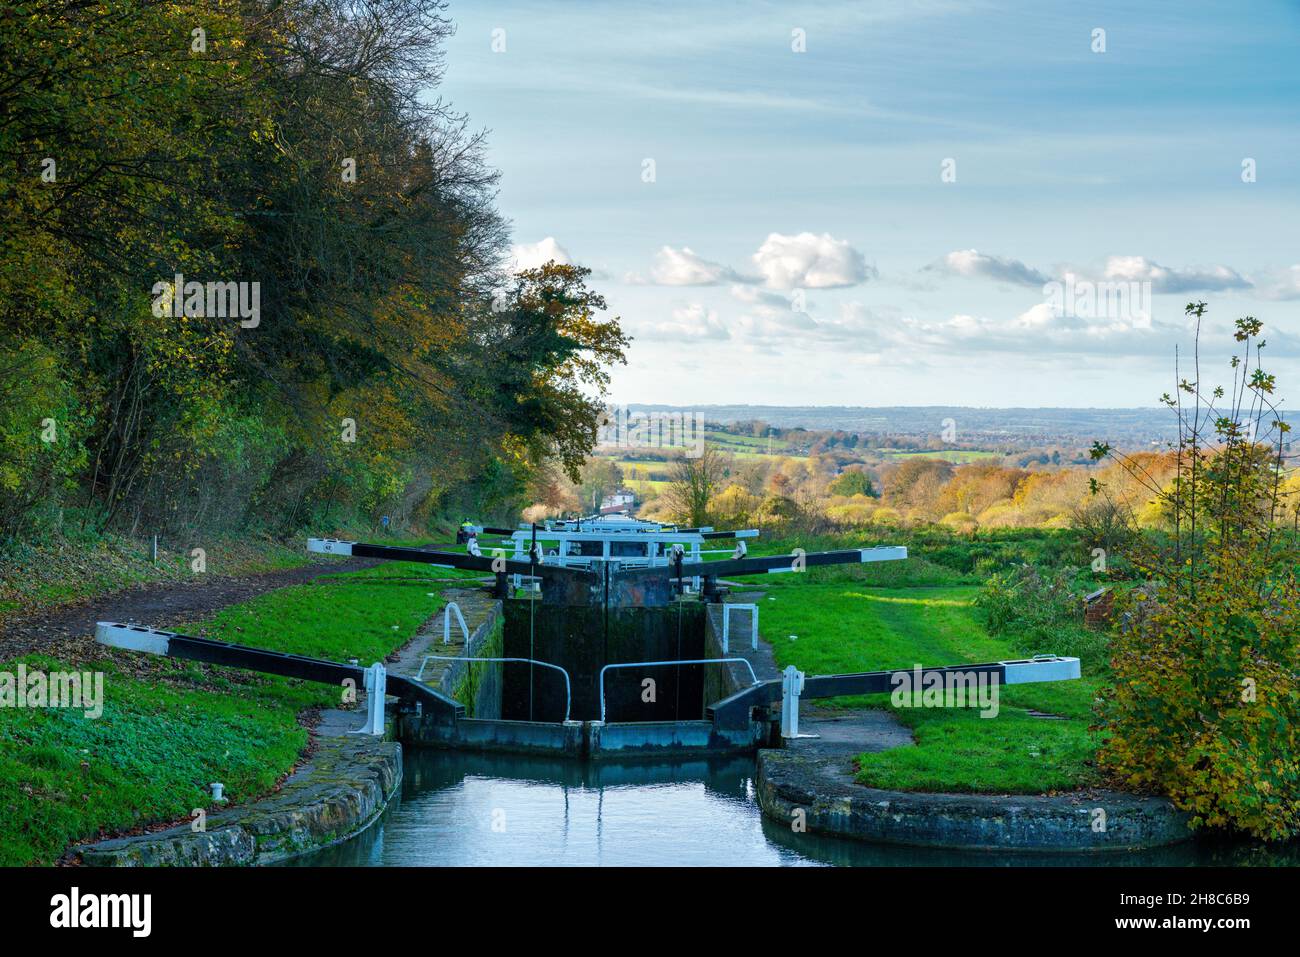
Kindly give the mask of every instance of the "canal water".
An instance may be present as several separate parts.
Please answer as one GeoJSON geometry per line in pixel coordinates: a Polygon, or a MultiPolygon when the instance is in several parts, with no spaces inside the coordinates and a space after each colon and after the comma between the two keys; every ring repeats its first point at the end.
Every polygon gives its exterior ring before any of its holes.
{"type": "Polygon", "coordinates": [[[982,865],[986,866],[1089,865],[1299,864],[1300,847],[1284,850],[1192,843],[1148,852],[1083,855],[949,851],[881,845],[794,833],[790,827],[763,817],[755,799],[755,761],[747,757],[670,762],[586,763],[539,758],[409,749],[402,793],[378,823],[356,838],[292,863],[310,866],[554,866],[577,865],[660,866],[982,865]]]}

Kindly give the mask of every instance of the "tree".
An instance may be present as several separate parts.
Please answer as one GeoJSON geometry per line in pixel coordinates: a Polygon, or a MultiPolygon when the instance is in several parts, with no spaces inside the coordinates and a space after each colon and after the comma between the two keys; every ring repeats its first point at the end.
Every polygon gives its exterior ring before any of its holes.
{"type": "Polygon", "coordinates": [[[624,351],[631,341],[623,334],[618,318],[603,319],[598,315],[607,308],[604,298],[585,286],[590,269],[553,262],[521,272],[514,278],[504,298],[509,307],[486,317],[485,360],[491,367],[492,406],[538,460],[554,454],[573,481],[578,482],[583,464],[594,446],[605,407],[603,401],[609,381],[607,365],[626,362],[624,351]]]}
{"type": "Polygon", "coordinates": [[[672,467],[670,483],[663,495],[664,506],[676,521],[693,526],[701,526],[709,523],[709,505],[716,492],[720,489],[726,468],[725,460],[711,447],[706,444],[698,457],[683,456],[675,460],[672,467]]]}
{"type": "Polygon", "coordinates": [[[578,500],[581,504],[580,511],[594,511],[599,509],[603,499],[623,486],[624,477],[621,469],[616,462],[607,458],[594,457],[587,459],[582,468],[578,488],[578,500]]]}
{"type": "Polygon", "coordinates": [[[254,522],[282,531],[327,523],[337,509],[422,522],[441,508],[485,513],[522,504],[534,473],[556,459],[573,479],[592,443],[609,364],[621,361],[628,341],[579,267],[552,264],[508,278],[499,266],[510,235],[494,205],[498,174],[484,160],[485,137],[438,95],[451,25],[444,0],[314,0],[310,3],[135,0],[94,4],[16,0],[0,17],[0,245],[0,483],[0,537],[73,499],[95,524],[163,531],[254,522]],[[242,284],[258,289],[260,315],[254,328],[195,309],[154,315],[150,299],[179,272],[188,281],[242,284]],[[54,420],[57,443],[35,437],[44,418],[54,420]]]}
{"type": "Polygon", "coordinates": [[[849,469],[840,474],[835,480],[831,482],[828,489],[831,494],[845,496],[861,495],[874,496],[875,490],[869,477],[862,469],[849,469]]]}
{"type": "Polygon", "coordinates": [[[953,465],[945,460],[911,455],[898,464],[888,466],[883,470],[882,479],[886,498],[894,507],[915,509],[932,517],[938,517],[938,499],[943,486],[953,477],[953,465]]]}

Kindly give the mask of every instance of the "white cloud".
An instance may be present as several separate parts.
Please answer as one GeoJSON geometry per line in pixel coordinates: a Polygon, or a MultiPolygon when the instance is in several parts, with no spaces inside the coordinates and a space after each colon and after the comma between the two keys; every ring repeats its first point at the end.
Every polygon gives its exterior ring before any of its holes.
{"type": "Polygon", "coordinates": [[[881,331],[887,324],[885,320],[859,303],[851,302],[841,306],[836,316],[824,319],[793,309],[787,302],[783,309],[761,304],[738,320],[737,328],[744,332],[746,341],[752,344],[786,348],[819,344],[832,344],[849,347],[848,352],[870,351],[882,345],[881,331]]]}
{"type": "Polygon", "coordinates": [[[1257,280],[1256,287],[1261,298],[1269,300],[1291,300],[1300,299],[1300,264],[1296,264],[1279,273],[1269,273],[1257,280]]]}
{"type": "Polygon", "coordinates": [[[1104,276],[1111,280],[1150,282],[1153,293],[1181,293],[1199,290],[1214,291],[1251,288],[1251,283],[1234,270],[1221,264],[1204,268],[1178,269],[1164,267],[1142,256],[1112,256],[1107,259],[1104,276]]]}
{"type": "Polygon", "coordinates": [[[797,235],[770,234],[752,258],[768,287],[776,289],[811,288],[830,288],[856,285],[876,276],[875,268],[867,265],[862,255],[845,240],[838,240],[827,234],[818,235],[806,231],[797,235]]]}
{"type": "Polygon", "coordinates": [[[899,347],[908,346],[929,353],[957,355],[994,352],[1020,357],[1059,355],[1103,354],[1118,357],[1124,355],[1163,355],[1171,350],[1179,332],[1175,327],[1144,325],[1129,319],[1111,318],[1086,319],[1058,313],[1046,304],[1038,304],[1011,319],[996,319],[957,313],[947,320],[931,321],[908,318],[891,332],[892,344],[899,347]]]}
{"type": "MultiPolygon", "coordinates": [[[[749,307],[752,312],[761,315],[769,315],[779,312],[787,312],[794,309],[796,300],[794,293],[786,294],[768,291],[754,285],[736,284],[730,287],[730,293],[733,298],[749,307]]],[[[805,301],[806,307],[806,297],[802,297],[805,301]]]]}
{"type": "Polygon", "coordinates": [[[1057,314],[1048,303],[1039,303],[1017,317],[1016,323],[1026,329],[1049,328],[1057,319],[1057,314]]]}
{"type": "Polygon", "coordinates": [[[691,303],[673,310],[671,320],[649,324],[647,330],[653,338],[669,340],[708,340],[717,341],[729,339],[730,334],[726,326],[720,319],[716,310],[710,309],[699,303],[691,303]]]}
{"type": "Polygon", "coordinates": [[[1016,358],[1093,355],[1166,355],[1183,333],[1182,326],[1167,324],[1154,325],[1145,317],[1138,315],[1099,316],[1093,319],[1063,313],[1048,303],[1039,303],[1012,317],[992,318],[970,313],[956,313],[942,319],[919,318],[888,307],[881,311],[855,301],[844,304],[832,318],[820,318],[803,313],[760,306],[738,320],[735,327],[749,345],[783,351],[801,347],[831,346],[841,356],[884,353],[893,360],[908,361],[919,356],[973,357],[993,354],[1016,358]]]}
{"type": "Polygon", "coordinates": [[[671,286],[700,286],[715,285],[728,281],[735,281],[739,278],[733,270],[723,265],[707,260],[693,252],[688,246],[679,250],[666,245],[658,251],[652,270],[652,281],[657,284],[671,286]]]}
{"type": "Polygon", "coordinates": [[[560,264],[572,264],[573,261],[569,254],[554,237],[549,236],[536,243],[515,244],[510,247],[508,259],[512,272],[535,268],[553,260],[560,264]]]}
{"type": "Polygon", "coordinates": [[[1041,286],[1049,280],[1046,275],[1018,260],[982,253],[975,249],[951,251],[941,261],[930,268],[972,278],[984,278],[1030,286],[1041,286]]]}
{"type": "MultiPolygon", "coordinates": [[[[1252,283],[1232,268],[1222,265],[1183,269],[1165,267],[1143,256],[1109,256],[1099,277],[1094,270],[1079,270],[1074,277],[1129,282],[1149,282],[1154,294],[1179,294],[1198,290],[1215,291],[1252,288],[1252,283]]],[[[1016,259],[981,253],[975,249],[951,251],[942,260],[925,269],[973,278],[983,278],[1029,286],[1042,286],[1050,281],[1048,275],[1016,259]]]]}

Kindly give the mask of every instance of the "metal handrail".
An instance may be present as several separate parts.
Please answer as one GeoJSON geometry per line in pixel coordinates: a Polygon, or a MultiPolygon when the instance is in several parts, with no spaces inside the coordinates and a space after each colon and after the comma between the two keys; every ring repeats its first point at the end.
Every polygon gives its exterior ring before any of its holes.
{"type": "Polygon", "coordinates": [[[469,648],[471,636],[464,617],[456,602],[448,602],[444,610],[444,644],[448,644],[450,640],[450,615],[454,611],[464,635],[464,644],[467,652],[469,648]]]}
{"type": "Polygon", "coordinates": [[[760,683],[750,662],[744,658],[729,658],[691,659],[642,662],[614,663],[605,665],[601,670],[599,677],[600,704],[601,722],[604,723],[606,718],[606,707],[604,681],[606,671],[613,668],[647,667],[656,666],[699,664],[715,664],[739,662],[745,664],[751,674],[752,686],[760,683]]]}
{"type": "Polygon", "coordinates": [[[571,701],[571,685],[568,673],[563,667],[547,662],[529,658],[507,657],[486,657],[425,655],[422,660],[420,668],[417,674],[417,680],[421,680],[425,666],[429,660],[440,660],[473,662],[504,663],[530,663],[554,669],[560,672],[564,677],[566,688],[566,705],[564,721],[568,721],[570,717],[571,701]]]}

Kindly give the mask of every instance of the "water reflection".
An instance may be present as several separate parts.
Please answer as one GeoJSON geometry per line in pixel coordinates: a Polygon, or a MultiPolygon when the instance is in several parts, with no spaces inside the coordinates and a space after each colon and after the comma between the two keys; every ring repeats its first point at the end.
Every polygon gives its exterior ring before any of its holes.
{"type": "Polygon", "coordinates": [[[675,761],[582,763],[544,758],[413,750],[408,751],[403,791],[380,822],[357,838],[295,863],[304,865],[391,866],[683,865],[780,866],[823,865],[874,866],[1196,865],[1209,864],[1300,865],[1300,846],[1262,850],[1245,845],[1194,843],[1144,852],[1077,855],[953,851],[872,844],[798,833],[761,815],[754,794],[754,762],[748,757],[675,761]]]}

